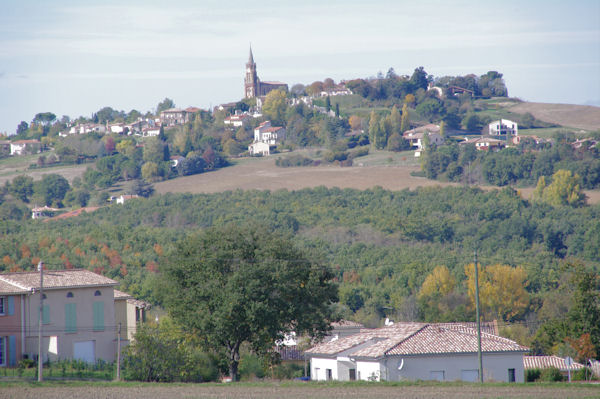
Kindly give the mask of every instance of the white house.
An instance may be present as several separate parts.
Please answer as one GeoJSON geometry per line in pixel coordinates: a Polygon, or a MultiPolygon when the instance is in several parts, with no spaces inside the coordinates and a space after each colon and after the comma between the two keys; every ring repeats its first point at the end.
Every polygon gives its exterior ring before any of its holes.
{"type": "Polygon", "coordinates": [[[411,147],[415,147],[419,151],[423,150],[425,133],[427,134],[429,139],[430,144],[440,145],[445,142],[444,138],[439,134],[440,130],[439,125],[431,124],[427,124],[407,131],[403,133],[403,138],[410,142],[411,147]]]}
{"type": "Polygon", "coordinates": [[[225,118],[224,120],[224,124],[226,125],[230,125],[234,127],[241,127],[248,123],[251,118],[252,118],[249,114],[245,113],[241,114],[237,114],[231,115],[225,118]]]}
{"type": "Polygon", "coordinates": [[[477,137],[472,139],[465,138],[465,140],[459,143],[459,145],[474,144],[477,150],[482,151],[498,151],[506,146],[506,142],[503,140],[499,140],[494,138],[488,137],[477,137]]]}
{"type": "MultiPolygon", "coordinates": [[[[311,379],[316,380],[379,380],[396,381],[405,380],[478,381],[477,334],[475,330],[457,323],[436,324],[399,322],[392,325],[376,329],[366,329],[357,334],[316,345],[306,352],[311,362],[311,379]]],[[[523,356],[529,349],[519,345],[514,341],[482,331],[483,375],[485,381],[524,382],[523,356]]]]}
{"type": "Polygon", "coordinates": [[[269,155],[271,148],[280,143],[285,137],[285,129],[282,127],[273,127],[270,121],[265,121],[258,126],[254,131],[254,141],[248,148],[250,155],[269,155]]]}
{"type": "Polygon", "coordinates": [[[139,196],[135,194],[131,195],[122,195],[117,198],[116,199],[116,204],[123,204],[130,199],[139,198],[139,196]]]}
{"type": "Polygon", "coordinates": [[[37,153],[41,152],[41,142],[37,140],[33,139],[26,140],[20,140],[14,141],[10,143],[10,155],[21,155],[29,153],[34,154],[32,153],[37,153]]]}
{"type": "Polygon", "coordinates": [[[489,135],[505,135],[509,134],[513,136],[518,136],[518,123],[514,122],[507,119],[501,119],[492,122],[488,125],[489,129],[489,135]]]}

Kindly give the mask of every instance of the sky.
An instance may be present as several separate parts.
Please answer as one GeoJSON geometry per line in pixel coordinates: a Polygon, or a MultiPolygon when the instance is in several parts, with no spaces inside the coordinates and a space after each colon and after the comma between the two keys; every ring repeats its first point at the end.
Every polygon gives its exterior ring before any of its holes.
{"type": "Polygon", "coordinates": [[[172,98],[178,107],[196,106],[205,108],[243,98],[243,75],[251,43],[260,79],[307,84],[330,77],[336,80],[371,77],[392,67],[398,75],[410,75],[418,65],[436,77],[484,73],[492,69],[503,73],[510,95],[528,101],[593,105],[600,106],[600,0],[438,1],[333,0],[219,1],[172,1],[0,0],[0,131],[13,135],[20,121],[30,122],[37,112],[52,112],[59,116],[89,116],[106,105],[119,110],[153,111],[164,97],[172,98]]]}

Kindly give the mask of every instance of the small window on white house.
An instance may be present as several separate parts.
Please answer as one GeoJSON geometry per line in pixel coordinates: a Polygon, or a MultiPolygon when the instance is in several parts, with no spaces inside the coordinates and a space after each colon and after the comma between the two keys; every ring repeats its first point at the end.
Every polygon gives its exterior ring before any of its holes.
{"type": "Polygon", "coordinates": [[[74,296],[75,295],[71,292],[68,292],[66,296],[68,298],[73,298],[74,296]]]}
{"type": "Polygon", "coordinates": [[[94,294],[94,296],[100,296],[102,295],[100,291],[101,290],[96,290],[94,294]]]}

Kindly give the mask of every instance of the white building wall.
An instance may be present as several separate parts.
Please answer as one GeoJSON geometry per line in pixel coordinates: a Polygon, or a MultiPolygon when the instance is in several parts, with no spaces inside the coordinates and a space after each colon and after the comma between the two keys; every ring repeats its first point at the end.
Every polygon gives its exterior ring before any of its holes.
{"type": "MultiPolygon", "coordinates": [[[[443,371],[445,381],[461,380],[461,374],[466,370],[478,370],[477,354],[450,354],[448,355],[424,356],[392,356],[381,361],[382,379],[391,381],[406,380],[427,380],[436,379],[440,371],[443,371]],[[400,363],[404,360],[402,369],[398,370],[400,363]]],[[[483,354],[484,381],[493,381],[508,382],[508,369],[515,369],[515,382],[524,382],[523,353],[507,353],[503,354],[483,354]]]]}
{"type": "Polygon", "coordinates": [[[382,378],[382,367],[380,362],[374,361],[371,362],[367,361],[357,361],[357,379],[366,381],[371,380],[380,381],[382,378]]]}
{"type": "Polygon", "coordinates": [[[332,380],[338,380],[338,374],[337,363],[338,363],[336,358],[331,359],[329,358],[317,358],[313,357],[311,360],[311,380],[322,381],[327,381],[327,370],[331,370],[332,380]]]}

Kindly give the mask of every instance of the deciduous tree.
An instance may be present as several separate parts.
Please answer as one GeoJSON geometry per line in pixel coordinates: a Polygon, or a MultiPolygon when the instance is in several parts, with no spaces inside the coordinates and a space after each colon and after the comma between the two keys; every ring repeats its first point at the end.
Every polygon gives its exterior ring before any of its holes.
{"type": "Polygon", "coordinates": [[[238,377],[239,352],[242,344],[247,342],[256,353],[265,353],[272,349],[276,340],[281,339],[291,331],[318,336],[322,336],[332,321],[331,304],[337,300],[337,287],[331,282],[332,274],[324,268],[309,261],[289,240],[262,227],[230,225],[226,227],[212,228],[179,243],[166,267],[164,277],[167,284],[166,306],[171,316],[188,331],[197,334],[207,347],[217,350],[227,349],[230,375],[235,382],[238,377]]]}

